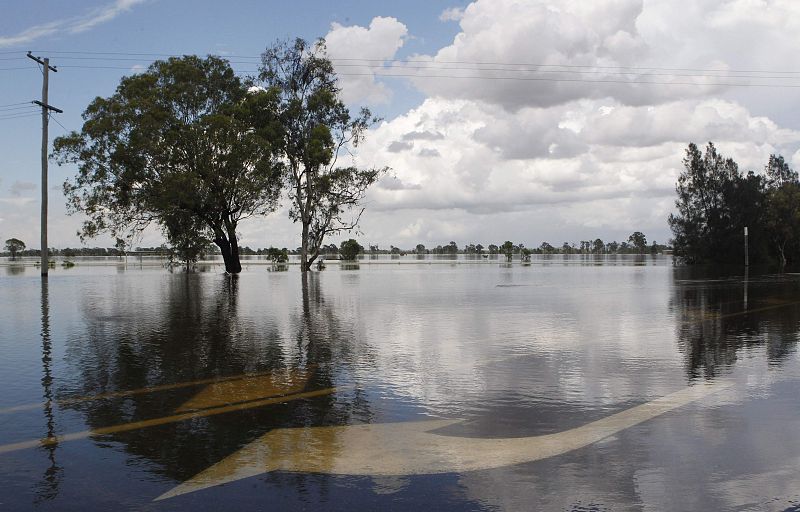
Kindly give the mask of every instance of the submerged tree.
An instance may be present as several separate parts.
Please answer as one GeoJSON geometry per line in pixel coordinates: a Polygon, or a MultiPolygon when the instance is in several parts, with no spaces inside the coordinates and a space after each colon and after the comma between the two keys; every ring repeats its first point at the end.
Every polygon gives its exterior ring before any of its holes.
{"type": "Polygon", "coordinates": [[[639,254],[643,254],[647,246],[647,241],[645,236],[642,232],[636,231],[629,236],[628,241],[636,250],[639,254]]]}
{"type": "Polygon", "coordinates": [[[26,246],[24,242],[15,238],[11,238],[5,241],[5,247],[7,251],[11,254],[11,259],[15,260],[18,252],[25,250],[26,246]]]}
{"type": "Polygon", "coordinates": [[[507,261],[512,261],[514,246],[513,242],[509,241],[505,241],[500,247],[500,250],[506,255],[507,261]]]}
{"type": "Polygon", "coordinates": [[[354,239],[349,239],[341,243],[339,252],[342,260],[347,260],[349,261],[356,260],[359,253],[363,252],[363,247],[354,239]]]}
{"type": "Polygon", "coordinates": [[[210,249],[212,242],[206,235],[207,231],[201,220],[187,212],[178,210],[164,220],[164,234],[168,240],[171,262],[178,261],[182,263],[187,272],[191,270],[198,260],[202,258],[210,249]]]}
{"type": "Polygon", "coordinates": [[[273,210],[279,195],[281,167],[276,156],[281,130],[276,118],[277,94],[269,91],[252,91],[237,77],[227,61],[214,57],[185,56],[152,63],[146,72],[123,78],[112,97],[94,99],[83,114],[85,122],[81,131],[56,139],[54,152],[60,164],[78,163],[78,175],[63,185],[71,212],[82,212],[88,216],[80,233],[82,239],[106,231],[114,235],[140,231],[154,223],[160,225],[170,239],[208,238],[220,248],[227,273],[241,272],[236,228],[240,220],[250,216],[265,214],[273,210]]]}
{"type": "Polygon", "coordinates": [[[287,167],[286,180],[291,201],[290,218],[302,225],[300,259],[302,272],[310,269],[327,235],[356,228],[363,210],[360,205],[368,187],[377,180],[383,169],[361,169],[354,165],[341,166],[340,158],[349,156],[349,150],[360,143],[368,127],[377,121],[365,107],[353,117],[340,98],[340,90],[332,63],[327,57],[324,39],[312,44],[297,38],[293,43],[279,42],[262,54],[260,78],[266,88],[277,93],[279,97],[280,120],[284,128],[282,150],[287,167]],[[353,216],[345,218],[349,211],[353,216]]]}

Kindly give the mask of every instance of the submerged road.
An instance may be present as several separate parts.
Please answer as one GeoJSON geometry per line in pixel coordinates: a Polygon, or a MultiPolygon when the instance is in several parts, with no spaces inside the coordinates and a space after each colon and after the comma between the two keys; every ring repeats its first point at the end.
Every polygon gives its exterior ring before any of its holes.
{"type": "Polygon", "coordinates": [[[535,461],[563,454],[592,444],[621,431],[732,386],[726,380],[695,385],[576,428],[553,434],[529,437],[497,439],[481,439],[440,435],[433,431],[460,422],[452,419],[411,422],[324,427],[278,429],[271,431],[220,462],[157,498],[161,500],[276,470],[283,471],[376,476],[426,474],[475,471],[535,461]]]}

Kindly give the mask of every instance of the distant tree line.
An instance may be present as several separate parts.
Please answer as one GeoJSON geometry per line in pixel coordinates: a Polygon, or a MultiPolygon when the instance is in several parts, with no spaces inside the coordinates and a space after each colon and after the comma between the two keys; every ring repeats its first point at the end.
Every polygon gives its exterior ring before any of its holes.
{"type": "Polygon", "coordinates": [[[387,254],[402,255],[409,254],[454,255],[461,254],[482,256],[487,255],[515,255],[528,256],[533,254],[657,254],[672,249],[667,245],[654,242],[648,244],[646,237],[643,233],[636,231],[626,241],[620,242],[615,241],[606,243],[602,239],[598,238],[592,241],[581,241],[577,243],[564,242],[559,246],[554,246],[547,242],[542,242],[540,246],[535,248],[527,248],[524,243],[516,243],[508,241],[498,244],[489,244],[485,246],[480,243],[471,243],[460,247],[454,240],[445,245],[440,245],[430,248],[421,243],[417,244],[413,249],[404,249],[391,245],[387,248],[381,248],[377,245],[369,245],[363,253],[371,255],[387,254]]]}
{"type": "Polygon", "coordinates": [[[693,143],[688,146],[683,162],[684,168],[677,182],[676,213],[670,215],[668,220],[674,236],[673,244],[676,257],[688,263],[743,263],[745,258],[745,228],[748,232],[749,261],[755,264],[776,264],[783,268],[788,263],[800,263],[800,184],[797,173],[791,169],[782,156],[771,154],[763,173],[742,172],[735,161],[718,153],[713,143],[708,143],[704,153],[693,143]]]}
{"type": "MultiPolygon", "coordinates": [[[[319,255],[324,257],[347,260],[356,259],[359,254],[374,255],[405,255],[409,254],[424,255],[454,255],[461,254],[481,256],[486,255],[518,255],[525,257],[534,254],[642,254],[647,253],[658,254],[671,247],[654,242],[648,246],[643,234],[637,232],[630,236],[628,242],[613,242],[605,243],[600,239],[575,243],[564,242],[561,247],[555,247],[545,241],[537,248],[529,249],[522,243],[517,244],[507,241],[501,244],[490,244],[485,247],[481,244],[469,244],[459,247],[453,240],[445,246],[439,245],[431,249],[420,243],[412,249],[402,249],[393,245],[383,249],[376,245],[369,245],[366,249],[353,239],[345,240],[338,246],[332,243],[320,247],[319,255]],[[629,240],[639,241],[638,245],[629,240]]],[[[66,258],[91,256],[98,257],[121,257],[127,254],[148,254],[169,257],[185,262],[175,246],[164,244],[157,246],[137,246],[131,249],[126,249],[126,245],[118,243],[116,247],[104,247],[50,248],[49,254],[66,258]]],[[[288,262],[288,256],[301,256],[302,247],[294,249],[267,247],[254,249],[247,246],[239,247],[239,254],[243,256],[266,256],[278,263],[288,262]]],[[[14,257],[25,257],[40,256],[40,249],[25,249],[25,243],[17,239],[6,240],[6,252],[0,252],[0,256],[14,257]]],[[[194,261],[210,256],[219,256],[222,252],[214,244],[208,244],[196,257],[194,261]]]]}

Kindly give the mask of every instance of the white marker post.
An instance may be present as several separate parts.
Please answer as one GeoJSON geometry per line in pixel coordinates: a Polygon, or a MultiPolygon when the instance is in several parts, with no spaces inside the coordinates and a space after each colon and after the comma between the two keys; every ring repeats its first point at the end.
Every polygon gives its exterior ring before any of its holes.
{"type": "Polygon", "coordinates": [[[749,261],[748,240],[748,228],[746,225],[744,228],[744,242],[745,262],[745,266],[748,267],[749,265],[749,261]]]}

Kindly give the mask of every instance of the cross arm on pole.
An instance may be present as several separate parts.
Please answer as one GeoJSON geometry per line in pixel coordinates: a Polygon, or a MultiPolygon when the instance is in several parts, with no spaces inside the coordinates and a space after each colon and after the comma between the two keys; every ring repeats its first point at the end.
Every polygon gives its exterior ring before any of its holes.
{"type": "Polygon", "coordinates": [[[33,55],[31,51],[28,51],[26,55],[29,58],[35,61],[41,65],[43,66],[47,66],[48,68],[54,72],[58,71],[56,67],[50,65],[40,58],[33,55]]]}
{"type": "Polygon", "coordinates": [[[35,100],[31,102],[42,107],[48,110],[50,110],[54,111],[58,113],[63,113],[63,110],[57,108],[39,101],[35,100]]]}

